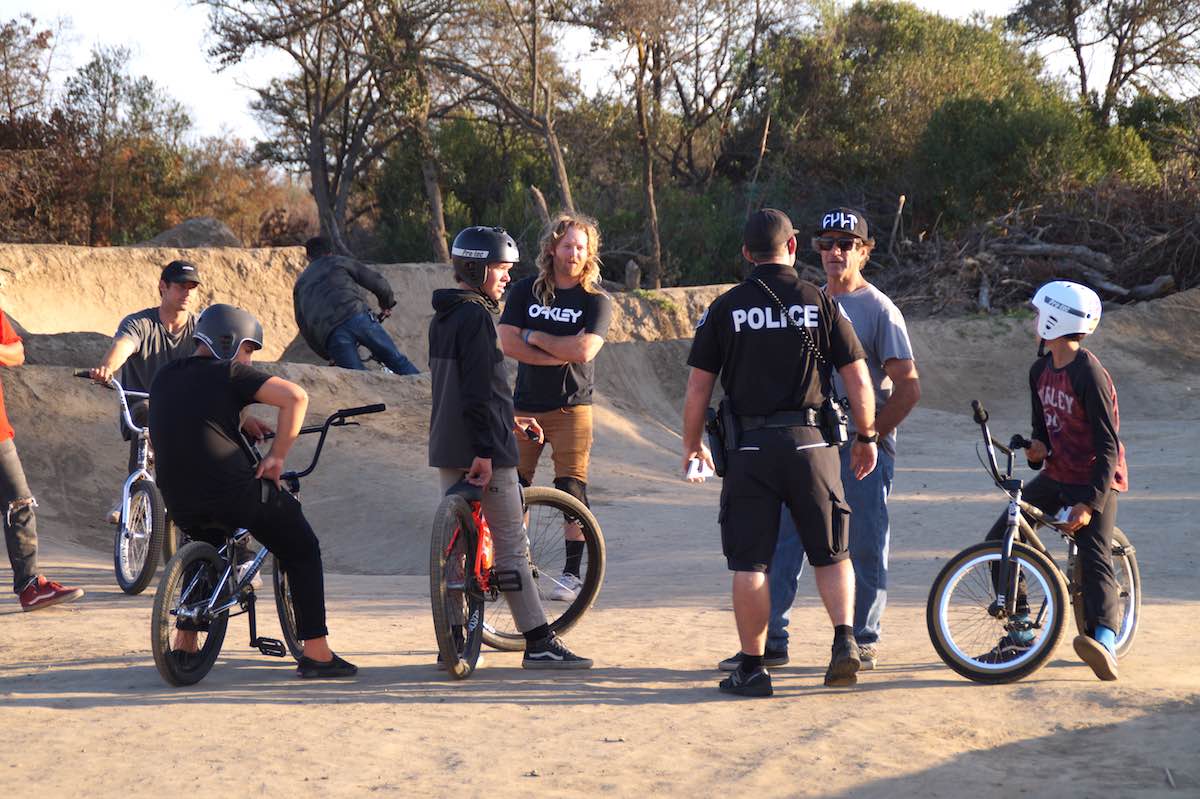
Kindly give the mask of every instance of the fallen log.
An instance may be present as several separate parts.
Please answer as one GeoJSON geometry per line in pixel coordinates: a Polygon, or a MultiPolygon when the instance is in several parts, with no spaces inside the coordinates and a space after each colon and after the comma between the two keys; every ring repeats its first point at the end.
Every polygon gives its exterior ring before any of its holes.
{"type": "Polygon", "coordinates": [[[1007,243],[999,239],[986,245],[988,250],[999,255],[1012,255],[1028,257],[1072,259],[1092,268],[1108,274],[1113,273],[1115,269],[1112,259],[1107,255],[1081,245],[1066,245],[1042,243],[1034,244],[1025,244],[1007,243]]]}

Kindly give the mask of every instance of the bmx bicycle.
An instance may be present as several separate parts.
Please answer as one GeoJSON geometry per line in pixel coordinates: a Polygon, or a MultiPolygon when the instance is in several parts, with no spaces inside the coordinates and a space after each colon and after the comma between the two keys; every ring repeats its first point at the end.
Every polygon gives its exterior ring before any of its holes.
{"type": "MultiPolygon", "coordinates": [[[[482,489],[461,481],[449,490],[434,515],[430,555],[430,591],[433,621],[441,660],[452,677],[465,680],[476,668],[482,643],[504,651],[522,651],[526,644],[505,603],[495,604],[501,593],[522,589],[519,572],[495,570],[491,532],[481,506],[482,489]]],[[[551,632],[562,634],[572,628],[595,601],[603,582],[605,569],[605,543],[597,518],[576,498],[555,488],[532,487],[522,490],[530,569],[540,595],[545,597],[561,578],[565,565],[564,527],[571,524],[582,534],[585,546],[580,569],[581,589],[567,602],[543,602],[551,632]]]]}
{"type": "MultiPolygon", "coordinates": [[[[204,530],[222,532],[226,542],[219,548],[205,541],[192,541],[182,546],[168,564],[155,596],[151,622],[151,645],[156,666],[164,681],[175,686],[195,684],[205,677],[215,663],[221,649],[230,616],[248,615],[250,646],[269,656],[284,657],[289,653],[298,660],[302,652],[302,643],[297,637],[295,617],[287,575],[276,559],[273,570],[273,589],[283,640],[258,636],[256,622],[256,595],[251,583],[262,567],[268,553],[265,547],[259,550],[250,564],[239,569],[236,550],[247,543],[253,531],[244,528],[232,529],[216,522],[199,526],[204,530]],[[198,651],[175,650],[172,638],[177,629],[197,632],[198,651]]],[[[299,493],[301,479],[315,471],[328,431],[333,427],[356,426],[351,417],[385,411],[384,403],[335,411],[320,425],[301,428],[300,435],[320,433],[311,462],[304,470],[284,472],[279,478],[294,497],[299,493]]]]}
{"type": "MultiPolygon", "coordinates": [[[[1030,442],[1016,434],[1006,447],[989,435],[987,410],[977,400],[972,402],[974,420],[982,430],[983,448],[978,457],[998,487],[1008,495],[1007,526],[1003,539],[978,543],[953,556],[936,577],[927,600],[926,618],[929,635],[937,654],[956,673],[980,683],[1005,683],[1022,679],[1040,669],[1054,653],[1065,631],[1069,604],[1079,633],[1086,634],[1082,592],[1082,566],[1073,536],[1064,531],[1065,511],[1052,517],[1022,499],[1023,481],[1012,477],[1015,450],[1028,447],[1030,442]],[[1059,565],[1036,532],[1043,527],[1060,534],[1067,542],[1066,567],[1059,565]],[[1028,649],[999,657],[996,641],[1014,632],[1034,635],[1028,649]],[[1002,472],[996,457],[997,449],[1007,458],[1002,472]]],[[[1129,653],[1139,625],[1142,591],[1135,547],[1119,528],[1113,528],[1112,556],[1118,591],[1120,625],[1116,633],[1116,657],[1129,653]]]]}
{"type": "MultiPolygon", "coordinates": [[[[124,389],[116,378],[111,378],[105,386],[116,392],[120,406],[122,422],[137,442],[137,466],[123,482],[117,529],[114,535],[113,558],[115,578],[123,592],[132,595],[140,594],[152,579],[157,569],[160,553],[165,564],[175,553],[178,545],[178,536],[150,470],[153,458],[150,446],[148,426],[139,426],[133,421],[129,405],[129,399],[149,399],[149,393],[124,389]]],[[[78,369],[72,373],[77,378],[91,379],[90,370],[78,369]]]]}

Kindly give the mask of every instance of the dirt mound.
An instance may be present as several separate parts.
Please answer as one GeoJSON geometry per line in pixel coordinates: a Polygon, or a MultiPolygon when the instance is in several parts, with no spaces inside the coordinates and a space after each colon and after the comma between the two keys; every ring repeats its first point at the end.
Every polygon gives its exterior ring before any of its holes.
{"type": "Polygon", "coordinates": [[[187,220],[161,233],[149,240],[132,246],[139,247],[186,248],[239,247],[244,245],[228,226],[215,218],[203,217],[187,220]]]}

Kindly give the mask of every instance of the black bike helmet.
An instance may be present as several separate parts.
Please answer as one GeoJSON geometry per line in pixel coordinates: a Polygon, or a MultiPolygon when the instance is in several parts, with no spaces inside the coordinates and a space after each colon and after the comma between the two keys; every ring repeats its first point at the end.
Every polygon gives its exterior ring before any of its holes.
{"type": "Polygon", "coordinates": [[[193,337],[197,341],[204,344],[221,360],[230,360],[234,358],[244,342],[249,341],[256,345],[256,349],[263,348],[263,328],[255,317],[247,311],[228,304],[214,304],[203,311],[197,321],[193,337]]]}
{"type": "Polygon", "coordinates": [[[516,242],[507,231],[499,227],[473,226],[464,229],[458,233],[453,242],[451,252],[456,279],[460,280],[473,288],[479,289],[485,281],[487,264],[492,263],[517,263],[520,258],[516,242]]]}

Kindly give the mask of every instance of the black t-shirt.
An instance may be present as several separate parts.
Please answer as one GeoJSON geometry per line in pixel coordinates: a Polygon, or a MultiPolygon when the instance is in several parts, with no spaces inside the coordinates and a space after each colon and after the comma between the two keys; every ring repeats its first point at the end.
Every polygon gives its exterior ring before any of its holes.
{"type": "Polygon", "coordinates": [[[240,431],[241,411],[254,401],[254,396],[270,376],[250,366],[209,357],[194,356],[169,363],[160,368],[152,384],[149,422],[156,463],[156,481],[166,503],[176,520],[185,525],[192,519],[201,520],[215,516],[213,508],[228,504],[248,490],[257,488],[253,480],[255,469],[253,457],[240,431]]]}
{"type": "MultiPolygon", "coordinates": [[[[582,330],[603,337],[607,334],[612,318],[612,300],[605,292],[589,293],[580,286],[568,289],[556,289],[552,306],[545,306],[533,293],[534,276],[513,284],[499,323],[559,336],[574,336],[582,330]]],[[[519,363],[514,395],[515,407],[519,410],[541,412],[568,406],[591,404],[594,385],[594,362],[565,364],[561,366],[538,366],[519,363]]]]}
{"type": "MultiPolygon", "coordinates": [[[[715,299],[698,323],[687,364],[720,375],[724,390],[738,415],[766,415],[781,411],[818,407],[823,399],[817,361],[805,345],[800,332],[783,318],[779,305],[757,284],[748,279],[715,299]]],[[[816,285],[800,279],[794,268],[766,263],[755,268],[750,278],[760,278],[788,309],[789,316],[806,329],[819,352],[835,370],[866,356],[847,316],[816,285]]]]}

